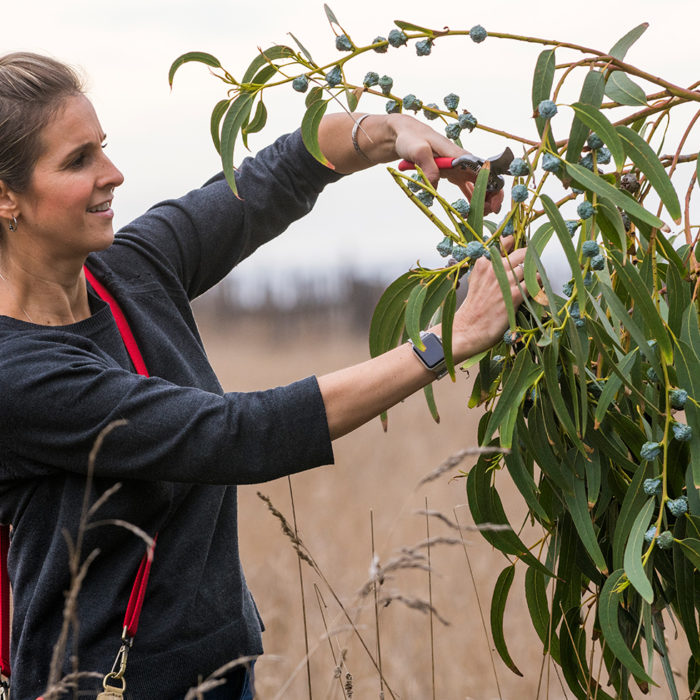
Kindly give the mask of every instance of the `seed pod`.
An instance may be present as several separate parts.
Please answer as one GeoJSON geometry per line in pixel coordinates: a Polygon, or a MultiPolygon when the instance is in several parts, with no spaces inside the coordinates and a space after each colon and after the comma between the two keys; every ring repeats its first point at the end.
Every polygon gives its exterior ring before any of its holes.
{"type": "Polygon", "coordinates": [[[365,74],[363,81],[363,85],[366,87],[373,87],[379,83],[379,75],[375,72],[371,71],[365,74]]]}
{"type": "Polygon", "coordinates": [[[392,99],[387,101],[385,105],[385,109],[388,114],[399,113],[401,112],[401,104],[395,100],[392,99]]]}
{"type": "Polygon", "coordinates": [[[419,56],[426,56],[431,54],[433,43],[431,39],[423,39],[425,40],[418,41],[415,46],[416,50],[416,54],[419,56]]]}
{"type": "Polygon", "coordinates": [[[649,496],[656,495],[661,495],[662,491],[662,480],[659,478],[648,478],[643,481],[643,489],[645,494],[649,496]]]}
{"type": "Polygon", "coordinates": [[[553,101],[549,100],[544,100],[539,103],[537,110],[539,116],[546,119],[551,119],[555,114],[556,116],[558,110],[556,105],[553,101]]]}
{"type": "Polygon", "coordinates": [[[665,550],[671,548],[674,540],[672,533],[667,530],[660,534],[657,538],[656,543],[660,550],[665,550]]]}
{"type": "Polygon", "coordinates": [[[409,94],[404,97],[402,101],[404,109],[410,110],[416,112],[423,108],[422,101],[417,98],[414,94],[409,94]]]}
{"type": "Polygon", "coordinates": [[[293,80],[292,85],[293,89],[298,92],[304,93],[308,88],[309,81],[307,75],[300,75],[293,80]]]}
{"type": "Polygon", "coordinates": [[[449,111],[456,111],[460,100],[459,96],[454,93],[451,93],[444,97],[444,103],[446,107],[449,111]]]}
{"type": "Polygon", "coordinates": [[[456,210],[460,215],[465,218],[468,216],[470,209],[470,205],[465,198],[460,198],[451,204],[452,208],[456,210]]]}
{"type": "Polygon", "coordinates": [[[461,129],[466,130],[470,132],[476,127],[477,123],[477,119],[470,113],[466,112],[459,115],[458,120],[459,125],[461,129]]]}
{"type": "Polygon", "coordinates": [[[435,112],[427,109],[425,107],[431,108],[433,110],[439,110],[439,106],[434,103],[430,103],[423,108],[423,114],[425,118],[429,120],[433,120],[437,119],[439,115],[435,112]]]}
{"type": "Polygon", "coordinates": [[[553,154],[545,153],[542,159],[542,169],[548,172],[556,173],[560,171],[561,167],[561,163],[559,157],[553,154]]]}
{"type": "Polygon", "coordinates": [[[691,440],[693,434],[692,427],[683,423],[677,422],[672,425],[673,434],[675,439],[681,442],[687,442],[691,440]]]}
{"type": "Polygon", "coordinates": [[[427,207],[431,207],[434,201],[434,197],[429,191],[423,190],[416,194],[416,198],[423,204],[427,207]]]}
{"type": "Polygon", "coordinates": [[[591,150],[596,150],[600,148],[604,145],[603,142],[598,135],[593,131],[589,136],[587,140],[587,144],[591,150]]]}
{"type": "Polygon", "coordinates": [[[599,246],[596,242],[591,240],[583,241],[582,248],[582,253],[584,257],[592,257],[599,254],[600,250],[599,246]]]}
{"type": "Polygon", "coordinates": [[[620,180],[620,188],[629,192],[633,194],[637,193],[640,187],[636,174],[633,172],[623,174],[620,180]]]}
{"type": "Polygon", "coordinates": [[[406,45],[408,40],[407,36],[404,32],[397,29],[392,29],[388,35],[388,41],[393,47],[397,48],[403,45],[406,45]]]}
{"type": "Polygon", "coordinates": [[[467,244],[466,248],[467,256],[473,259],[476,259],[483,256],[487,253],[486,249],[482,243],[478,241],[472,241],[467,244]]]}
{"type": "Polygon", "coordinates": [[[662,446],[659,442],[647,441],[642,447],[640,451],[640,457],[647,461],[651,461],[659,457],[662,452],[662,446]]]}
{"type": "Polygon", "coordinates": [[[512,188],[511,193],[511,197],[513,201],[517,203],[524,202],[528,197],[528,190],[525,184],[517,184],[512,188]]]}
{"type": "Polygon", "coordinates": [[[603,254],[598,254],[591,257],[590,269],[598,271],[605,269],[605,258],[603,254]]]}
{"type": "Polygon", "coordinates": [[[610,163],[611,159],[611,152],[606,147],[602,147],[596,151],[596,159],[598,164],[605,165],[610,163]]]}
{"type": "Polygon", "coordinates": [[[342,72],[340,66],[335,65],[325,76],[326,81],[330,87],[334,87],[342,82],[342,72]]]}
{"type": "Polygon", "coordinates": [[[669,511],[673,515],[676,517],[680,517],[686,513],[688,509],[688,504],[686,496],[681,496],[680,498],[672,500],[667,501],[666,505],[669,511]]]}
{"type": "Polygon", "coordinates": [[[447,137],[453,140],[459,139],[461,132],[461,128],[457,122],[449,123],[445,128],[445,132],[447,137]]]}
{"type": "Polygon", "coordinates": [[[378,79],[378,84],[381,90],[384,95],[389,95],[393,86],[393,80],[390,76],[384,75],[378,79]]]}
{"type": "Polygon", "coordinates": [[[672,408],[678,410],[683,410],[686,404],[688,394],[685,390],[681,389],[674,389],[669,392],[669,400],[672,408]]]}
{"type": "Polygon", "coordinates": [[[580,225],[580,221],[576,220],[567,220],[565,223],[569,234],[573,237],[576,231],[580,225]]]}
{"type": "Polygon", "coordinates": [[[342,34],[337,36],[335,42],[336,49],[340,51],[352,51],[353,47],[352,42],[346,34],[342,34]]]}
{"type": "Polygon", "coordinates": [[[487,32],[482,25],[476,25],[469,30],[469,35],[472,40],[476,43],[480,43],[484,41],[487,36],[487,32]]]}
{"type": "Polygon", "coordinates": [[[511,175],[516,176],[525,176],[529,174],[529,167],[528,162],[521,158],[514,158],[509,167],[509,171],[511,175]]]}
{"type": "MultiPolygon", "coordinates": [[[[378,53],[386,53],[389,47],[388,42],[380,46],[376,46],[373,50],[378,53]]],[[[374,44],[378,44],[382,42],[387,42],[386,37],[380,36],[376,36],[372,43],[374,44]]]]}
{"type": "Polygon", "coordinates": [[[454,244],[450,237],[446,236],[441,242],[437,244],[436,248],[439,254],[443,257],[451,256],[454,244]]]}
{"type": "Polygon", "coordinates": [[[452,256],[454,257],[457,262],[460,262],[468,257],[467,248],[464,246],[459,245],[455,245],[452,252],[452,256]]]}
{"type": "Polygon", "coordinates": [[[578,205],[577,210],[579,217],[583,220],[590,218],[594,213],[594,208],[592,204],[587,201],[583,201],[578,205]]]}

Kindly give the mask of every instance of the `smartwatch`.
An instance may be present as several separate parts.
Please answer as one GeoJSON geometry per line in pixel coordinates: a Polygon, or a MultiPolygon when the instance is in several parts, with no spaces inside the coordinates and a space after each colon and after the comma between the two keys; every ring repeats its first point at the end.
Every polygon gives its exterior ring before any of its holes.
{"type": "Polygon", "coordinates": [[[447,374],[444,351],[440,337],[431,332],[421,331],[420,337],[425,347],[424,351],[420,349],[411,341],[410,341],[415,354],[424,367],[435,374],[438,380],[447,374]]]}

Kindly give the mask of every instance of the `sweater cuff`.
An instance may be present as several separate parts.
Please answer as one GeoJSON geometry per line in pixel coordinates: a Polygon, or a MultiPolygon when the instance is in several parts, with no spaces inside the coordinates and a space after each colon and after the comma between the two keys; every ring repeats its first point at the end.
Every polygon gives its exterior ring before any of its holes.
{"type": "Polygon", "coordinates": [[[291,133],[289,138],[291,139],[295,150],[300,153],[304,166],[313,171],[313,178],[321,181],[324,185],[336,182],[345,176],[345,174],[337,172],[333,169],[320,163],[308,150],[303,142],[301,131],[302,130],[298,129],[291,133]]]}

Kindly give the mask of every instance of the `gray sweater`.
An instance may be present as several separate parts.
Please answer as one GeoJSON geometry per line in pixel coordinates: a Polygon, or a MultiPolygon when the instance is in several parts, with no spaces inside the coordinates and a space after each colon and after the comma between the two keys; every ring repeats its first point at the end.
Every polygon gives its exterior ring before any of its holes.
{"type": "MultiPolygon", "coordinates": [[[[280,139],[241,166],[238,177],[240,199],[235,198],[221,175],[179,199],[162,202],[119,232],[109,250],[89,256],[87,265],[118,301],[132,329],[151,377],[136,375],[108,307],[90,291],[91,318],[64,327],[44,327],[0,316],[0,522],[13,524],[9,566],[15,597],[12,636],[12,693],[14,700],[37,697],[46,687],[52,650],[61,628],[64,595],[70,580],[65,531],[75,541],[89,454],[101,429],[120,418],[129,422],[108,434],[97,458],[91,497],[93,501],[118,481],[122,486],[98,511],[92,520],[122,519],[159,536],[142,614],[127,670],[127,698],[179,699],[197,679],[240,655],[261,654],[261,622],[243,575],[238,555],[236,484],[262,482],[333,461],[323,402],[314,377],[263,392],[224,393],[208,361],[188,302],[216,284],[240,261],[310,210],[323,187],[340,177],[310,157],[298,132],[280,139]]],[[[99,549],[78,597],[79,636],[72,635],[62,671],[72,671],[70,656],[77,653],[81,671],[109,672],[117,650],[128,597],[145,545],[131,532],[111,524],[86,531],[82,556],[99,549]]]]}

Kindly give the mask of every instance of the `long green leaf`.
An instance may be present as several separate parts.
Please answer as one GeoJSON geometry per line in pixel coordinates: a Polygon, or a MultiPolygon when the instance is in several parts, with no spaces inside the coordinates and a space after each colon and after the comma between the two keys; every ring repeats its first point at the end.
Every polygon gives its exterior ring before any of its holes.
{"type": "Polygon", "coordinates": [[[619,629],[618,616],[621,594],[615,590],[626,576],[623,570],[616,570],[607,579],[600,593],[598,607],[598,615],[605,641],[619,661],[638,679],[656,686],[656,684],[637,660],[625,642],[619,629]]]}
{"type": "Polygon", "coordinates": [[[505,304],[509,324],[509,328],[513,329],[517,326],[515,313],[515,309],[510,288],[509,278],[512,274],[510,270],[506,271],[503,260],[499,254],[493,254],[491,257],[491,262],[496,278],[498,282],[503,300],[505,304]]]}
{"type": "Polygon", "coordinates": [[[217,151],[220,155],[221,148],[220,143],[220,126],[221,120],[226,112],[231,100],[225,99],[218,102],[213,109],[210,120],[210,129],[212,140],[217,151]]]}
{"type": "MultiPolygon", "coordinates": [[[[514,364],[506,380],[499,400],[490,418],[486,431],[484,441],[489,441],[502,422],[509,410],[514,406],[519,406],[522,402],[526,393],[534,381],[541,373],[541,369],[534,364],[528,353],[522,352],[517,356],[514,364]]],[[[508,445],[501,445],[508,448],[508,445]]]]}
{"type": "Polygon", "coordinates": [[[250,84],[254,77],[264,65],[272,61],[282,58],[288,58],[294,56],[295,53],[293,49],[284,45],[275,45],[261,52],[251,63],[243,76],[240,83],[243,85],[250,84]]]}
{"type": "Polygon", "coordinates": [[[543,651],[550,653],[555,662],[559,663],[560,658],[559,649],[559,640],[551,622],[546,592],[545,576],[539,571],[529,567],[525,575],[525,585],[526,601],[530,617],[534,627],[543,645],[543,651]]]}
{"type": "Polygon", "coordinates": [[[188,62],[197,62],[202,63],[211,67],[220,68],[221,65],[218,59],[209,53],[201,52],[188,52],[178,57],[172,64],[169,70],[168,80],[170,87],[172,87],[174,76],[179,67],[188,62]]]}
{"type": "MultiPolygon", "coordinates": [[[[549,99],[551,92],[555,71],[555,53],[554,49],[548,49],[543,51],[539,54],[533,76],[532,93],[532,103],[533,111],[536,111],[541,101],[549,99]]],[[[542,137],[547,120],[542,117],[537,117],[535,121],[540,137],[542,137]]]]}
{"type": "Polygon", "coordinates": [[[547,398],[551,401],[553,407],[561,423],[562,427],[568,434],[572,441],[583,450],[583,447],[578,435],[567,405],[562,395],[557,374],[557,367],[559,359],[559,354],[551,345],[544,350],[542,357],[542,364],[544,372],[544,378],[548,394],[547,398]]]}
{"type": "Polygon", "coordinates": [[[517,675],[522,677],[523,675],[519,670],[513,661],[509,653],[506,643],[503,628],[504,613],[508,595],[514,578],[515,569],[513,564],[505,568],[499,576],[495,585],[492,600],[490,614],[491,629],[495,647],[507,667],[517,675]]]}
{"type": "Polygon", "coordinates": [[[599,195],[597,205],[597,214],[596,221],[606,242],[616,248],[626,253],[626,234],[623,221],[620,213],[617,207],[607,198],[599,195]]]}
{"type": "Polygon", "coordinates": [[[252,120],[242,130],[242,138],[245,146],[248,147],[247,140],[247,136],[252,133],[257,133],[263,129],[267,121],[267,110],[262,100],[259,100],[258,104],[252,120]]]}
{"type": "MultiPolygon", "coordinates": [[[[600,107],[604,95],[605,83],[604,75],[599,71],[594,70],[587,73],[582,88],[578,104],[585,104],[590,105],[596,108],[600,107]]],[[[571,163],[575,163],[579,160],[581,151],[588,136],[589,128],[576,116],[573,121],[570,131],[566,155],[566,160],[571,163]]]]}
{"type": "Polygon", "coordinates": [[[318,139],[318,131],[321,120],[325,113],[329,102],[323,100],[319,100],[311,104],[307,109],[302,120],[301,129],[302,135],[302,139],[308,151],[322,164],[333,169],[334,166],[327,159],[321,150],[318,139]]]}
{"type": "Polygon", "coordinates": [[[618,126],[616,130],[620,137],[626,154],[647,177],[661,199],[675,223],[680,223],[681,217],[681,208],[676,191],[665,169],[649,144],[634,131],[624,126],[618,126]]]}
{"type": "Polygon", "coordinates": [[[639,512],[632,526],[623,559],[624,570],[630,583],[649,604],[653,603],[654,596],[651,583],[644,571],[641,559],[645,533],[648,528],[656,502],[656,497],[651,497],[639,512]]]}
{"type": "MultiPolygon", "coordinates": [[[[543,522],[549,522],[551,518],[538,499],[539,491],[533,477],[532,470],[528,469],[524,461],[524,456],[521,450],[516,449],[505,455],[504,460],[509,473],[514,483],[520,492],[531,511],[543,522]]],[[[521,432],[527,434],[527,430],[522,415],[518,415],[517,428],[512,440],[518,445],[518,437],[521,432]]]]}
{"type": "Polygon", "coordinates": [[[243,92],[232,102],[223,120],[221,139],[221,157],[223,169],[226,179],[233,192],[237,195],[237,189],[235,181],[234,156],[235,143],[243,125],[249,117],[255,97],[255,93],[243,92]]]}
{"type": "MultiPolygon", "coordinates": [[[[588,506],[588,500],[585,487],[585,483],[582,478],[577,478],[571,469],[571,490],[563,491],[563,496],[577,532],[587,552],[600,571],[604,574],[608,573],[607,563],[598,543],[596,534],[592,523],[588,506]]],[[[585,471],[584,457],[577,452],[577,460],[580,471],[585,471]]]]}
{"type": "Polygon", "coordinates": [[[483,217],[485,200],[489,174],[489,170],[483,167],[479,172],[476,179],[472,195],[470,208],[466,223],[476,232],[478,236],[482,236],[483,226],[483,217]]]}
{"type": "Polygon", "coordinates": [[[420,284],[412,289],[407,301],[405,316],[406,331],[413,342],[419,349],[424,350],[425,346],[420,337],[421,325],[420,321],[421,315],[428,291],[428,286],[425,284],[420,284]]]}
{"type": "Polygon", "coordinates": [[[581,120],[586,126],[597,134],[603,141],[607,145],[616,164],[618,172],[624,167],[625,155],[622,142],[613,125],[601,111],[593,106],[579,102],[575,102],[572,107],[575,111],[577,118],[581,120]]]}
{"type": "Polygon", "coordinates": [[[643,89],[631,80],[627,74],[621,71],[614,71],[609,76],[606,82],[605,89],[605,94],[614,101],[622,105],[633,106],[647,106],[646,96],[643,89]]]}
{"type": "Polygon", "coordinates": [[[328,19],[330,23],[335,23],[333,24],[339,25],[339,23],[334,13],[331,9],[328,4],[324,3],[324,10],[328,19]]]}
{"type": "Polygon", "coordinates": [[[440,418],[438,410],[436,405],[433,388],[433,384],[427,384],[423,389],[425,399],[431,415],[433,419],[436,423],[440,423],[440,418]]]}
{"type": "Polygon", "coordinates": [[[700,572],[700,540],[688,537],[678,542],[682,552],[695,568],[700,572]]]}
{"type": "Polygon", "coordinates": [[[394,20],[394,24],[398,27],[403,30],[423,32],[434,35],[436,31],[422,26],[407,22],[399,20],[394,20]]]}
{"type": "Polygon", "coordinates": [[[567,162],[567,172],[573,179],[585,188],[605,197],[623,210],[654,227],[659,228],[664,227],[664,222],[647,210],[636,201],[611,185],[604,179],[596,175],[583,166],[567,162]]]}
{"type": "Polygon", "coordinates": [[[652,366],[659,377],[663,376],[663,371],[660,365],[659,360],[653,348],[649,346],[645,335],[629,314],[617,295],[607,284],[601,284],[601,290],[611,312],[618,322],[621,322],[628,331],[642,353],[652,366]]]}
{"type": "Polygon", "coordinates": [[[625,552],[634,521],[648,498],[643,489],[643,480],[655,475],[652,471],[651,463],[647,462],[638,467],[626,492],[624,498],[617,521],[613,537],[613,566],[620,569],[623,565],[625,552]]]}
{"type": "Polygon", "coordinates": [[[452,330],[454,317],[456,309],[456,293],[454,287],[451,287],[443,303],[442,320],[441,328],[443,351],[444,351],[446,367],[450,376],[452,381],[456,381],[455,370],[452,349],[452,330]]]}
{"type": "Polygon", "coordinates": [[[650,295],[650,291],[643,282],[634,264],[628,260],[623,263],[622,254],[617,251],[611,251],[610,255],[619,276],[620,281],[634,301],[635,308],[639,311],[649,331],[650,337],[656,340],[666,364],[673,364],[673,349],[670,337],[662,319],[659,314],[650,295]]]}
{"type": "Polygon", "coordinates": [[[586,297],[586,290],[583,277],[581,271],[580,263],[564,220],[557,206],[549,196],[543,194],[540,198],[546,213],[555,230],[563,249],[572,272],[573,277],[578,296],[579,302],[583,308],[584,301],[586,297]]]}
{"type": "Polygon", "coordinates": [[[306,48],[291,31],[289,34],[297,45],[308,61],[311,66],[316,67],[317,65],[309,52],[306,48]]]}
{"type": "Polygon", "coordinates": [[[420,282],[420,278],[410,271],[402,275],[387,287],[376,306],[370,323],[369,340],[370,357],[376,357],[390,349],[397,346],[401,339],[404,322],[404,318],[406,303],[411,292],[420,282]]]}
{"type": "MultiPolygon", "coordinates": [[[[594,418],[596,425],[600,424],[606,416],[609,406],[616,396],[623,382],[622,377],[615,375],[607,378],[604,387],[598,400],[594,418]]],[[[620,361],[614,363],[622,375],[629,376],[631,369],[638,357],[638,353],[636,349],[629,353],[620,361]]]]}
{"type": "Polygon", "coordinates": [[[639,39],[649,26],[649,24],[644,22],[631,30],[615,43],[608,53],[612,57],[622,61],[630,47],[639,39]]]}

